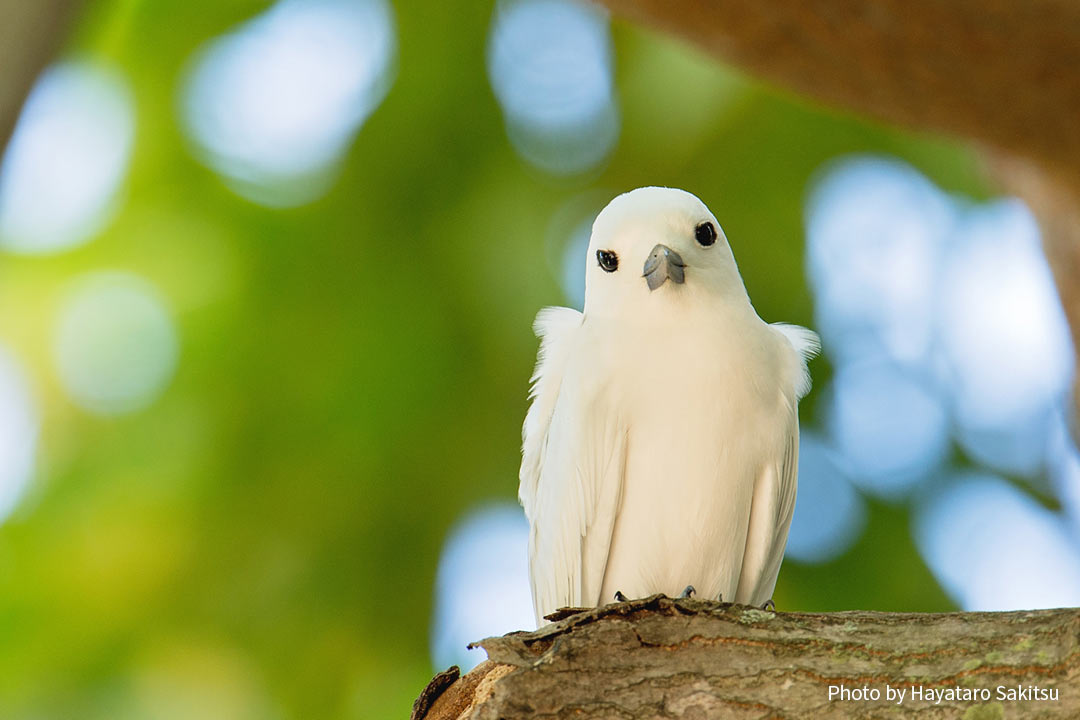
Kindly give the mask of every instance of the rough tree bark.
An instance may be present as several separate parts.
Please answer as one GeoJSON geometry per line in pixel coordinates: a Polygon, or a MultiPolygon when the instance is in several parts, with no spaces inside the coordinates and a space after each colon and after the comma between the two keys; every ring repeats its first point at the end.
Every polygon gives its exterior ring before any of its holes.
{"type": "Polygon", "coordinates": [[[1068,609],[1023,612],[918,614],[847,612],[820,614],[770,612],[743,606],[656,596],[579,612],[534,632],[512,634],[479,642],[490,658],[462,678],[452,671],[438,675],[413,708],[413,720],[484,720],[534,718],[834,719],[909,717],[984,720],[1007,718],[1080,718],[1080,610],[1068,609]],[[830,696],[830,687],[848,690],[878,690],[880,700],[830,696]],[[965,691],[988,691],[990,698],[936,699],[949,688],[965,691]],[[904,699],[887,698],[887,687],[904,691],[904,699]]]}
{"type": "MultiPolygon", "coordinates": [[[[1080,3],[1069,0],[732,0],[596,0],[626,18],[683,37],[721,59],[776,84],[828,104],[850,109],[889,123],[950,134],[973,141],[987,152],[992,170],[1006,190],[1024,197],[1036,214],[1043,230],[1044,248],[1054,274],[1076,346],[1080,347],[1080,3]]],[[[1073,397],[1080,404],[1080,390],[1073,397]]]]}

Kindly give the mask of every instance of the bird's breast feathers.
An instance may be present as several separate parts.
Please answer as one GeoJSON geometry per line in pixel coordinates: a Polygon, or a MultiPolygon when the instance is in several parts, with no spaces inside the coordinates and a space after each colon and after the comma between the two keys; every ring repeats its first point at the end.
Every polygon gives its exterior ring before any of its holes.
{"type": "MultiPolygon", "coordinates": [[[[781,489],[782,465],[798,429],[794,413],[805,363],[786,333],[759,321],[711,327],[688,319],[658,326],[591,323],[576,311],[548,310],[537,319],[543,343],[535,380],[533,405],[526,421],[520,496],[532,525],[531,560],[538,613],[573,603],[596,604],[616,589],[626,593],[677,592],[687,584],[698,584],[700,591],[737,598],[755,494],[770,498],[762,533],[771,534],[789,521],[795,481],[781,489]],[[778,486],[760,493],[760,481],[778,486]]],[[[771,593],[771,579],[750,584],[751,592],[763,585],[771,593]]],[[[771,540],[765,561],[776,556],[771,540]]]]}

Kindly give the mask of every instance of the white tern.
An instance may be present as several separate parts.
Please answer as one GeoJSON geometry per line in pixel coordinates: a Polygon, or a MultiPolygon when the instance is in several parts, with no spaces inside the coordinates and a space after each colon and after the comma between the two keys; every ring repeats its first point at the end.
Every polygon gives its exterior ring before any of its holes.
{"type": "Polygon", "coordinates": [[[796,496],[799,431],[797,405],[811,385],[806,362],[820,350],[816,333],[798,326],[763,322],[751,304],[726,237],[708,208],[695,195],[671,188],[645,187],[617,196],[595,219],[586,260],[584,312],[554,306],[539,311],[534,328],[541,341],[524,427],[519,496],[530,525],[530,578],[537,622],[560,607],[594,607],[624,596],[635,598],[661,592],[673,597],[694,589],[699,596],[762,606],[771,599],[785,547],[796,496]]]}

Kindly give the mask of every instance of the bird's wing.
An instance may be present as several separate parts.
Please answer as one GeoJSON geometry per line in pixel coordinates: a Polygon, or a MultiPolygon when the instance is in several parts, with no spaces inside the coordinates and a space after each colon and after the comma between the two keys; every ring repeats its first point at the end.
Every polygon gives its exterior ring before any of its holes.
{"type": "Polygon", "coordinates": [[[536,509],[537,486],[539,482],[550,424],[560,390],[574,334],[581,326],[583,317],[580,312],[568,308],[550,307],[539,311],[532,328],[540,341],[537,363],[532,377],[529,398],[531,403],[523,425],[523,457],[520,473],[519,498],[531,523],[536,509]]]}
{"type": "Polygon", "coordinates": [[[582,375],[579,365],[571,362],[572,350],[583,318],[579,312],[562,308],[547,308],[538,315],[535,328],[542,342],[533,381],[532,402],[523,427],[523,461],[521,466],[519,496],[530,523],[530,575],[537,621],[562,606],[597,605],[621,491],[626,433],[620,429],[617,412],[603,399],[601,386],[582,375]]]}
{"type": "Polygon", "coordinates": [[[755,482],[742,567],[735,601],[761,606],[771,598],[783,556],[796,498],[799,429],[796,416],[793,411],[783,427],[779,457],[761,469],[755,482]]]}
{"type": "Polygon", "coordinates": [[[807,363],[821,351],[820,339],[816,333],[804,327],[782,323],[773,323],[769,327],[778,333],[786,343],[781,343],[781,351],[784,359],[783,368],[782,389],[787,394],[791,394],[796,402],[804,397],[810,389],[811,382],[807,363]]]}
{"type": "Polygon", "coordinates": [[[783,556],[796,498],[799,442],[798,402],[809,390],[811,384],[806,362],[820,351],[820,343],[816,334],[806,328],[775,323],[772,327],[783,337],[780,346],[783,360],[780,404],[784,408],[783,420],[774,446],[776,450],[774,457],[761,468],[755,484],[745,552],[737,597],[739,601],[760,605],[771,598],[783,556]]]}

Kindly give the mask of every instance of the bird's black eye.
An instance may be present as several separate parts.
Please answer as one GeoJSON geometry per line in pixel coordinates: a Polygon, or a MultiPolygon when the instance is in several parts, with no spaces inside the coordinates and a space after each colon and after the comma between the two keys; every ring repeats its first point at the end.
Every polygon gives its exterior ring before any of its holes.
{"type": "Polygon", "coordinates": [[[596,254],[597,260],[601,268],[610,273],[616,271],[618,266],[618,257],[615,252],[606,250],[597,250],[596,254]]]}
{"type": "Polygon", "coordinates": [[[706,247],[713,245],[717,237],[717,232],[715,226],[710,222],[704,222],[696,226],[695,231],[695,239],[701,246],[706,247]]]}

